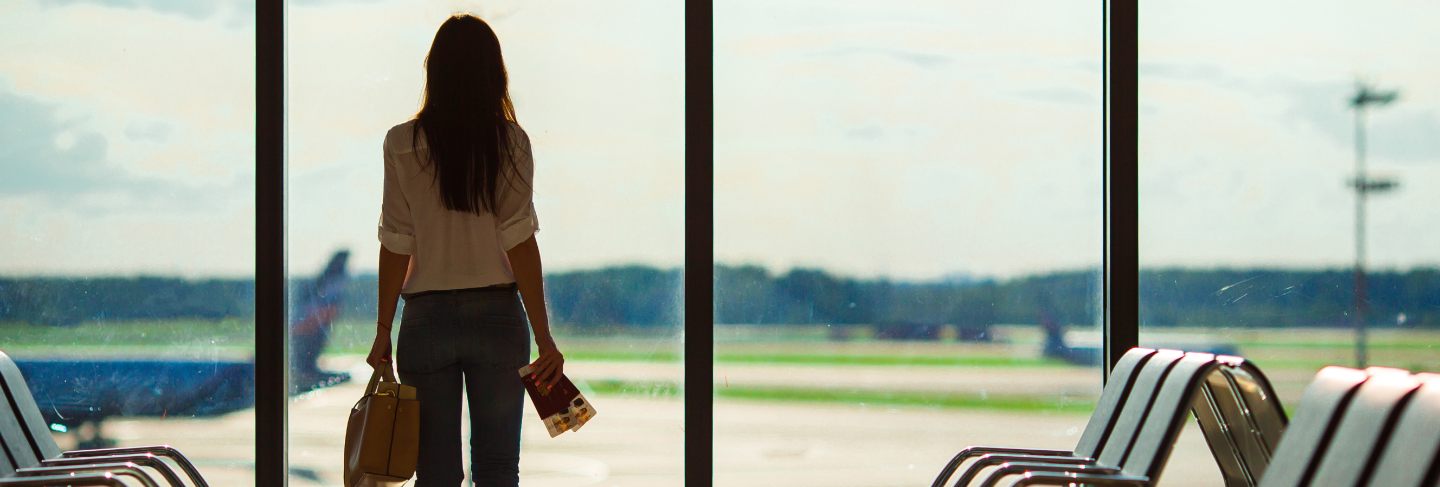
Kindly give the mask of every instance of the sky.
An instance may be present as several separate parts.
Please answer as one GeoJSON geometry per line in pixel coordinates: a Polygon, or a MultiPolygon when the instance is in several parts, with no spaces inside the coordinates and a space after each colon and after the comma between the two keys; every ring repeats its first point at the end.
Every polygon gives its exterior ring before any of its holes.
{"type": "MultiPolygon", "coordinates": [[[[1065,0],[864,2],[735,0],[715,3],[715,254],[719,263],[755,263],[779,271],[802,265],[854,276],[911,279],[1018,275],[1098,266],[1103,248],[1102,12],[1090,3],[1065,0]]],[[[1400,180],[1400,189],[1371,199],[1369,263],[1377,269],[1440,265],[1440,113],[1440,37],[1431,28],[1440,6],[1422,1],[1194,2],[1144,1],[1140,15],[1140,251],[1143,266],[1232,267],[1345,267],[1353,260],[1353,197],[1343,184],[1353,170],[1353,115],[1344,104],[1358,76],[1402,93],[1399,102],[1369,114],[1371,170],[1400,180]]],[[[520,121],[531,135],[537,163],[536,202],[547,269],[562,270],[630,263],[678,267],[683,261],[684,44],[682,2],[310,0],[287,5],[288,261],[292,273],[310,274],[337,248],[353,250],[356,270],[374,269],[383,133],[415,113],[423,84],[421,63],[437,25],[452,11],[472,11],[490,20],[501,37],[520,121]]],[[[0,3],[0,224],[0,274],[244,276],[253,274],[254,35],[253,1],[44,0],[0,3]]]]}

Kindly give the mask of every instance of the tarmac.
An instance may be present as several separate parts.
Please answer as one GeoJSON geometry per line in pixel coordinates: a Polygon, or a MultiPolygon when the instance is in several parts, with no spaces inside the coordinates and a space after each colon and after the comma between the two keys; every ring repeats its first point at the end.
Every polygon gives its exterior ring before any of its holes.
{"type": "MultiPolygon", "coordinates": [[[[940,467],[958,450],[969,445],[1002,445],[1065,449],[1073,447],[1088,416],[1082,414],[888,407],[847,404],[716,400],[714,423],[715,486],[868,486],[928,485],[940,467]]],[[[527,410],[522,434],[521,483],[527,486],[676,486],[684,484],[683,402],[680,398],[598,394],[590,398],[599,414],[581,430],[550,439],[534,410],[527,410]]],[[[1009,370],[972,373],[931,367],[894,382],[896,368],[808,367],[748,365],[717,367],[716,386],[740,383],[870,387],[878,380],[903,389],[967,388],[998,393],[1050,391],[1092,395],[1099,380],[1082,368],[1072,374],[1041,370],[1009,370]]],[[[213,486],[253,485],[253,410],[207,419],[112,419],[105,424],[106,435],[125,445],[169,443],[187,453],[213,486]]],[[[340,486],[342,451],[346,415],[363,390],[363,379],[295,398],[289,411],[291,486],[340,486]]],[[[1200,432],[1191,420],[1179,439],[1159,486],[1223,485],[1200,432]]],[[[572,364],[569,373],[578,383],[589,379],[672,380],[680,376],[679,365],[623,363],[572,364]]],[[[368,370],[357,357],[326,358],[326,366],[363,374],[368,370]]]]}

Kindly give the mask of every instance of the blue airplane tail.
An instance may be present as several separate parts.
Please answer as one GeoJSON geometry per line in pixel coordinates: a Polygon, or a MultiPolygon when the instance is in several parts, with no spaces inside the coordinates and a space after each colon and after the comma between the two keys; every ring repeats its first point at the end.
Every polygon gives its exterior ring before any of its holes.
{"type": "Polygon", "coordinates": [[[349,276],[346,270],[349,252],[341,249],[335,253],[317,278],[313,281],[301,286],[293,300],[296,304],[291,323],[291,393],[295,394],[339,384],[349,379],[348,374],[323,371],[319,365],[319,359],[329,341],[331,327],[335,318],[339,314],[349,280],[349,276]]]}

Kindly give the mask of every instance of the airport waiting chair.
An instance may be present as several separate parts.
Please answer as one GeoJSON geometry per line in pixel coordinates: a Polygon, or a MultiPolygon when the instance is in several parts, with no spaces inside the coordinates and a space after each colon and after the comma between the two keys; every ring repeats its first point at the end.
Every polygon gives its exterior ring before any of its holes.
{"type": "Polygon", "coordinates": [[[1253,476],[1242,453],[1243,444],[1254,443],[1254,435],[1250,434],[1244,419],[1243,406],[1227,374],[1221,370],[1207,375],[1201,389],[1194,399],[1192,411],[1227,487],[1250,487],[1255,485],[1257,476],[1253,476]]]}
{"type": "Polygon", "coordinates": [[[1287,485],[1308,485],[1318,459],[1324,457],[1337,424],[1345,413],[1356,392],[1371,377],[1365,371],[1335,366],[1329,366],[1318,372],[1316,377],[1304,391],[1294,419],[1291,423],[1261,483],[1268,486],[1287,485]]]}
{"type": "Polygon", "coordinates": [[[1155,400],[1175,366],[1188,355],[1178,350],[1157,350],[1139,371],[1132,386],[1128,397],[1116,417],[1115,426],[1098,452],[1091,457],[1029,457],[1025,455],[982,455],[961,474],[955,486],[969,486],[988,477],[1000,478],[1007,474],[999,474],[999,466],[1010,464],[1039,464],[1090,465],[1098,463],[1108,464],[1119,463],[1129,452],[1136,439],[1155,400]]]}
{"type": "Polygon", "coordinates": [[[1403,370],[1390,369],[1399,373],[1378,373],[1368,369],[1369,378],[1357,391],[1328,441],[1329,447],[1320,449],[1324,454],[1315,456],[1315,467],[1297,483],[1291,483],[1292,476],[1271,478],[1267,476],[1260,485],[1267,487],[1279,487],[1295,485],[1362,485],[1377,452],[1383,449],[1394,425],[1391,420],[1421,385],[1421,381],[1403,370]]]}
{"type": "Polygon", "coordinates": [[[1133,348],[1121,357],[1112,371],[1110,379],[1103,389],[1096,406],[1073,450],[1056,450],[986,446],[974,446],[963,449],[950,460],[932,483],[932,487],[943,487],[966,460],[975,460],[954,485],[966,485],[983,468],[1001,463],[1007,459],[1030,459],[1038,457],[1053,458],[1088,459],[1097,455],[1110,438],[1115,427],[1121,410],[1128,403],[1141,369],[1146,367],[1164,369],[1180,358],[1181,354],[1175,351],[1167,351],[1154,360],[1157,353],[1154,349],[1133,348]]]}
{"type": "Polygon", "coordinates": [[[1367,486],[1427,487],[1440,485],[1440,375],[1420,374],[1415,376],[1422,381],[1421,387],[1411,396],[1396,420],[1393,431],[1374,464],[1367,486]]]}
{"type": "Polygon", "coordinates": [[[1256,479],[1260,478],[1273,455],[1288,425],[1288,417],[1270,380],[1253,362],[1235,356],[1216,356],[1223,365],[1221,370],[1237,396],[1237,402],[1243,406],[1241,411],[1250,430],[1254,444],[1241,444],[1241,453],[1256,479]]]}
{"type": "Polygon", "coordinates": [[[6,445],[15,445],[11,453],[18,470],[27,471],[49,468],[79,468],[92,464],[109,464],[129,462],[154,469],[172,486],[184,486],[178,474],[163,458],[168,458],[181,468],[190,479],[193,486],[208,487],[207,483],[187,458],[177,450],[168,446],[126,447],[62,452],[46,426],[43,416],[15,362],[5,352],[0,352],[0,389],[8,399],[0,408],[0,423],[4,423],[6,417],[13,417],[18,425],[17,431],[0,427],[0,434],[5,434],[3,440],[6,445]]]}
{"type": "MultiPolygon", "coordinates": [[[[123,485],[122,477],[132,478],[147,486],[155,486],[154,480],[141,467],[139,462],[117,459],[102,459],[81,465],[60,466],[56,465],[43,465],[35,455],[29,438],[24,431],[19,416],[12,407],[9,396],[0,391],[0,461],[0,486],[23,485],[62,485],[54,483],[32,484],[57,477],[85,477],[85,482],[75,481],[75,485],[123,485]]],[[[157,463],[158,459],[150,458],[147,463],[157,463]]]]}
{"type": "Polygon", "coordinates": [[[1255,486],[1267,467],[1287,424],[1288,419],[1268,378],[1251,362],[1241,357],[1223,355],[1215,357],[1222,367],[1207,376],[1192,408],[1197,421],[1227,486],[1255,486]]]}
{"type": "Polygon", "coordinates": [[[131,478],[144,487],[155,487],[153,480],[135,462],[101,462],[78,466],[58,467],[36,467],[33,456],[26,456],[30,450],[17,418],[9,404],[9,400],[0,393],[0,487],[41,486],[69,485],[74,486],[125,486],[124,478],[131,478]]]}
{"type": "MultiPolygon", "coordinates": [[[[1047,477],[1041,474],[1053,474],[1055,478],[1072,479],[1059,482],[1063,484],[1076,483],[1070,476],[1079,475],[1104,476],[1123,480],[1123,485],[1151,485],[1158,481],[1184,423],[1188,418],[1196,397],[1208,375],[1213,373],[1222,365],[1212,353],[1187,353],[1164,375],[1162,384],[1139,419],[1141,425],[1132,442],[1125,444],[1109,443],[1094,461],[1081,463],[1021,462],[1006,462],[994,470],[980,485],[986,487],[995,486],[1000,480],[1013,475],[1024,475],[1022,480],[1047,477]]],[[[1122,412],[1123,419],[1128,413],[1122,412]]]]}
{"type": "MultiPolygon", "coordinates": [[[[1322,369],[1304,392],[1296,415],[1286,428],[1278,447],[1259,484],[1264,487],[1307,485],[1310,475],[1315,469],[1315,459],[1323,456],[1336,426],[1357,391],[1371,377],[1363,371],[1333,366],[1322,369]]],[[[1025,473],[1014,485],[1020,486],[1037,485],[1061,485],[1082,484],[1100,486],[1134,486],[1149,485],[1155,478],[1095,470],[1068,470],[1052,469],[1048,471],[1033,470],[1025,473]]]]}
{"type": "Polygon", "coordinates": [[[76,487],[106,486],[121,487],[126,487],[126,483],[119,476],[108,473],[100,474],[85,474],[16,478],[6,479],[0,477],[0,487],[50,487],[61,485],[76,487]]]}
{"type": "Polygon", "coordinates": [[[7,456],[0,454],[0,487],[50,487],[61,485],[80,487],[102,486],[123,487],[129,485],[122,479],[131,478],[144,487],[156,487],[153,481],[139,469],[138,465],[131,463],[99,464],[75,469],[59,469],[43,472],[18,472],[7,456]]]}

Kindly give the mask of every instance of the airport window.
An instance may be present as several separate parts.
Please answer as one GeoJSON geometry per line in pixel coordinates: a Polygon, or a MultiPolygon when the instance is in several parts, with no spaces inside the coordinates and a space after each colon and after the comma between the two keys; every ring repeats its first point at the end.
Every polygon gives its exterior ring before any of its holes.
{"type": "Polygon", "coordinates": [[[20,2],[0,6],[0,173],[0,253],[0,350],[17,362],[60,449],[169,443],[183,450],[216,485],[253,485],[254,421],[254,206],[255,176],[254,15],[248,8],[223,2],[20,2]]]}
{"type": "MultiPolygon", "coordinates": [[[[512,1],[464,5],[493,26],[500,40],[518,122],[529,135],[535,162],[534,191],[552,327],[567,361],[566,372],[598,410],[598,418],[581,432],[551,439],[527,400],[522,426],[521,478],[528,484],[682,484],[684,448],[681,351],[684,167],[684,9],[678,2],[650,1],[621,3],[512,1]]],[[[287,2],[287,25],[288,267],[291,273],[292,387],[321,389],[290,404],[291,485],[334,485],[340,483],[344,419],[371,373],[364,360],[375,333],[377,231],[382,183],[381,143],[389,129],[416,114],[425,81],[424,61],[439,26],[457,8],[454,1],[337,3],[287,2]],[[336,305],[326,344],[308,334],[322,331],[301,324],[329,314],[324,304],[336,305]],[[312,277],[336,266],[342,283],[317,282],[312,277]],[[326,388],[333,374],[349,374],[350,381],[326,388]]],[[[394,320],[396,345],[402,340],[399,313],[394,320]]]]}
{"type": "MultiPolygon", "coordinates": [[[[1135,213],[1134,201],[1107,201],[1114,123],[1136,122],[1107,99],[1106,35],[1134,36],[1133,25],[1104,32],[1108,6],[1052,1],[1001,6],[914,2],[884,7],[832,2],[625,2],[153,2],[28,0],[0,6],[0,217],[6,230],[0,262],[0,349],[21,364],[60,448],[168,443],[186,452],[214,485],[339,484],[344,419],[370,369],[362,362],[373,332],[382,135],[418,110],[426,50],[439,22],[455,10],[473,11],[493,23],[503,45],[518,117],[535,146],[536,195],[554,324],[571,375],[605,418],[562,443],[549,439],[526,406],[522,475],[539,483],[672,485],[713,473],[717,485],[926,482],[959,445],[1017,443],[1015,424],[1046,435],[1032,446],[1069,448],[1100,390],[1103,347],[1135,334],[1134,315],[1104,309],[1116,293],[1136,295],[1134,277],[1107,275],[1117,243],[1106,212],[1135,213]],[[713,44],[713,57],[694,55],[699,31],[713,44]]],[[[1206,143],[1228,132],[1277,133],[1272,145],[1316,136],[1293,160],[1321,160],[1338,185],[1347,177],[1334,106],[1288,104],[1276,92],[1291,82],[1303,98],[1328,98],[1341,77],[1304,54],[1279,67],[1228,58],[1196,41],[1198,24],[1159,3],[1143,19],[1156,37],[1142,50],[1147,162],[1141,173],[1146,343],[1234,347],[1309,374],[1312,348],[1343,362],[1346,329],[1326,327],[1313,341],[1276,339],[1264,325],[1329,327],[1344,307],[1312,308],[1332,321],[1303,321],[1272,308],[1245,311],[1270,285],[1279,295],[1342,295],[1348,258],[1297,253],[1309,278],[1254,272],[1276,246],[1185,248],[1172,220],[1242,220],[1236,206],[1196,219],[1193,205],[1235,200],[1340,201],[1354,192],[1332,186],[1329,199],[1231,169],[1245,193],[1200,194],[1176,181],[1215,180],[1209,160],[1242,158],[1206,143]],[[1177,120],[1198,118],[1209,134],[1167,130],[1177,120]],[[1290,106],[1300,129],[1272,119],[1290,106]],[[1226,280],[1220,302],[1205,278],[1226,280]]],[[[1431,179],[1421,132],[1431,120],[1424,71],[1404,68],[1431,54],[1418,27],[1355,34],[1344,49],[1371,77],[1370,136],[1370,363],[1434,370],[1425,301],[1436,256],[1416,254],[1431,179]]],[[[1355,13],[1334,7],[1301,34],[1315,36],[1355,13]]],[[[1249,18],[1233,26],[1238,44],[1270,33],[1249,18]]],[[[1176,458],[1206,454],[1198,435],[1188,434],[1176,458]]],[[[1322,49],[1294,41],[1265,56],[1280,57],[1322,49]]],[[[1357,92],[1341,88],[1339,117],[1357,92]]],[[[1330,229],[1295,224],[1302,237],[1330,229]]],[[[1259,205],[1268,215],[1282,219],[1284,207],[1259,205]]],[[[1300,174],[1293,164],[1260,173],[1300,174]]]]}
{"type": "Polygon", "coordinates": [[[715,249],[715,484],[871,485],[930,482],[947,458],[964,445],[1043,443],[1058,448],[1072,448],[1101,385],[1099,324],[1103,257],[1103,12],[1098,5],[1070,2],[989,3],[901,2],[885,5],[829,2],[717,2],[715,6],[715,249]]]}
{"type": "Polygon", "coordinates": [[[1393,1],[1308,3],[1303,8],[1230,1],[1203,3],[1146,1],[1139,10],[1139,224],[1141,345],[1235,353],[1256,362],[1269,374],[1284,405],[1295,405],[1309,379],[1324,365],[1389,366],[1419,371],[1440,369],[1440,338],[1435,296],[1440,295],[1440,247],[1435,246],[1440,177],[1440,144],[1434,136],[1440,111],[1440,74],[1423,67],[1440,52],[1432,23],[1440,11],[1435,5],[1393,1]]]}

